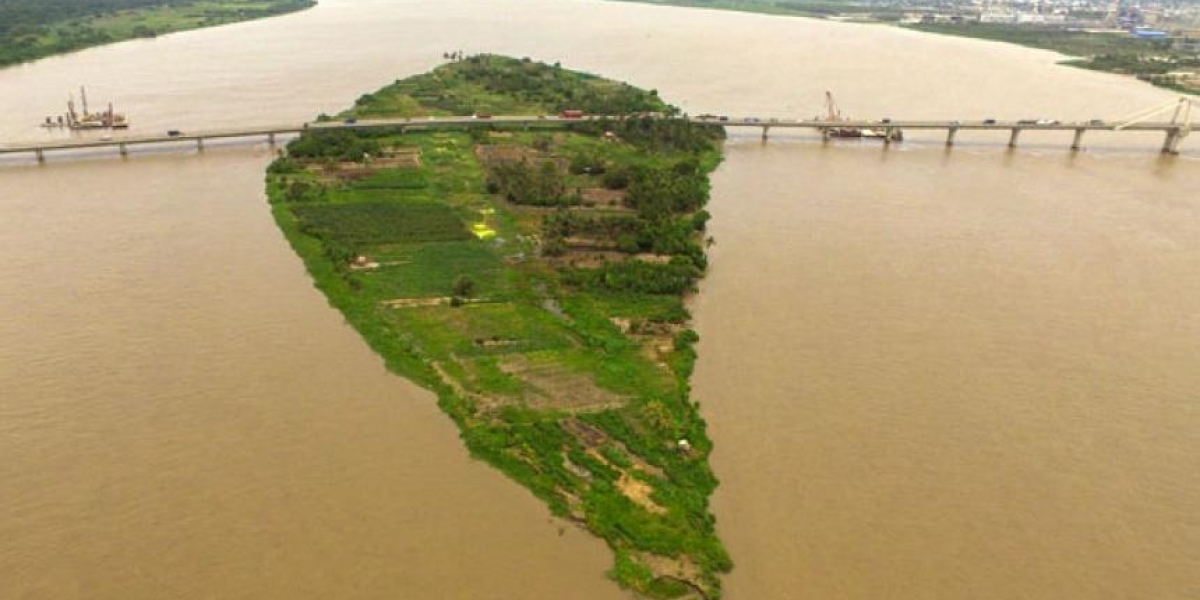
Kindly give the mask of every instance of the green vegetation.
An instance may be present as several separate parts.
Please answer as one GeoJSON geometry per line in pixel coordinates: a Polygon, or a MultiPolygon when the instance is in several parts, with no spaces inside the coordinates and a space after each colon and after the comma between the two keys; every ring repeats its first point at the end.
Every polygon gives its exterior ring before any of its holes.
{"type": "Polygon", "coordinates": [[[1077,57],[1127,52],[1138,53],[1155,53],[1167,51],[1172,44],[1168,41],[1137,38],[1126,34],[1110,33],[1090,33],[1079,31],[1071,31],[1045,26],[1021,26],[1002,24],[965,23],[961,24],[930,24],[911,25],[911,28],[923,31],[1013,43],[1025,46],[1050,50],[1077,57]]]}
{"type": "Polygon", "coordinates": [[[437,70],[398,81],[374,93],[361,96],[348,114],[358,117],[404,116],[409,117],[480,114],[484,113],[518,115],[549,113],[555,114],[568,109],[582,110],[588,113],[618,115],[646,112],[664,112],[670,110],[657,96],[655,91],[645,92],[629,85],[559,68],[546,69],[535,66],[500,68],[495,60],[473,57],[456,63],[453,68],[437,70]]]}
{"type": "Polygon", "coordinates": [[[0,66],[18,63],[107,43],[259,18],[300,10],[315,5],[315,0],[0,0],[0,66]]]}
{"type": "Polygon", "coordinates": [[[543,114],[575,109],[622,118],[520,127],[480,120],[471,128],[423,128],[418,120],[405,129],[305,133],[269,170],[267,184],[275,218],[327,297],[395,371],[437,392],[440,406],[455,420],[472,454],[498,468],[546,502],[554,514],[572,520],[606,540],[616,556],[611,578],[653,598],[719,598],[720,576],[733,566],[716,532],[708,503],[717,481],[706,462],[712,446],[688,383],[696,356],[683,297],[707,267],[703,249],[709,174],[719,162],[722,129],[647,116],[675,112],[651,92],[539,62],[477,55],[395,83],[364,97],[338,118],[493,113],[543,114]]]}

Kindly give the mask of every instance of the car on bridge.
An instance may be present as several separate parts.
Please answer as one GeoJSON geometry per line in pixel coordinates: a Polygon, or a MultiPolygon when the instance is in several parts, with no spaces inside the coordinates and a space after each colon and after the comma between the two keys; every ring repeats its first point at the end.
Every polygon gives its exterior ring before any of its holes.
{"type": "Polygon", "coordinates": [[[986,118],[981,122],[985,125],[993,125],[997,124],[997,120],[993,118],[986,118]]]}

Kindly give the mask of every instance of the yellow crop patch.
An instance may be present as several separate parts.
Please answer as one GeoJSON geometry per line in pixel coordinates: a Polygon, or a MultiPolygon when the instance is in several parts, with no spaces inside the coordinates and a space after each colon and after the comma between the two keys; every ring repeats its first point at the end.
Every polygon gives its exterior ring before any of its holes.
{"type": "Polygon", "coordinates": [[[476,223],[471,226],[472,233],[481,240],[486,240],[496,236],[497,232],[484,223],[476,223]]]}

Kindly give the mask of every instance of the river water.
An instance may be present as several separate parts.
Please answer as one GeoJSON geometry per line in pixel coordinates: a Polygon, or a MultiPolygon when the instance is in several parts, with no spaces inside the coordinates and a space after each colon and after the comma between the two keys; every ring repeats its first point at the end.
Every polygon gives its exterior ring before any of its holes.
{"type": "MultiPolygon", "coordinates": [[[[922,138],[885,150],[866,144],[822,144],[806,136],[735,136],[714,179],[712,271],[694,304],[702,340],[695,389],[717,442],[715,513],[738,567],[726,582],[729,599],[1200,598],[1200,157],[1192,139],[1173,160],[1157,157],[1158,136],[1093,136],[1089,151],[1071,156],[1064,136],[1028,136],[1014,153],[997,137],[963,135],[952,152],[922,138]]],[[[600,541],[555,522],[529,494],[468,457],[429,394],[390,374],[314,288],[271,221],[261,187],[269,149],[254,144],[187,152],[7,165],[0,176],[0,598],[625,598],[602,574],[611,559],[600,541]]],[[[1057,67],[1051,53],[869,26],[576,0],[329,0],[302,14],[109,46],[0,71],[0,141],[57,136],[34,126],[85,82],[94,101],[115,100],[142,132],[296,121],[346,106],[359,94],[438,63],[443,50],[492,51],[556,61],[656,89],[691,112],[809,117],[819,112],[824,89],[834,89],[851,115],[909,118],[1108,118],[1167,101],[1172,95],[1116,76],[1057,67]]]]}

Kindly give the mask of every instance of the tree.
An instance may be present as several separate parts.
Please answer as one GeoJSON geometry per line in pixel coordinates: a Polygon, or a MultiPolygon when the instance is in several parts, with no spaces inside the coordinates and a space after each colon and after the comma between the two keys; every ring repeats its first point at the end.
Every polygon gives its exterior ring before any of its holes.
{"type": "Polygon", "coordinates": [[[541,166],[536,179],[536,192],[541,204],[553,204],[558,202],[564,195],[566,191],[566,183],[554,161],[544,161],[541,166]]]}
{"type": "Polygon", "coordinates": [[[460,275],[456,280],[453,287],[453,295],[457,298],[464,298],[472,296],[475,285],[474,281],[469,277],[465,275],[460,275]]]}

